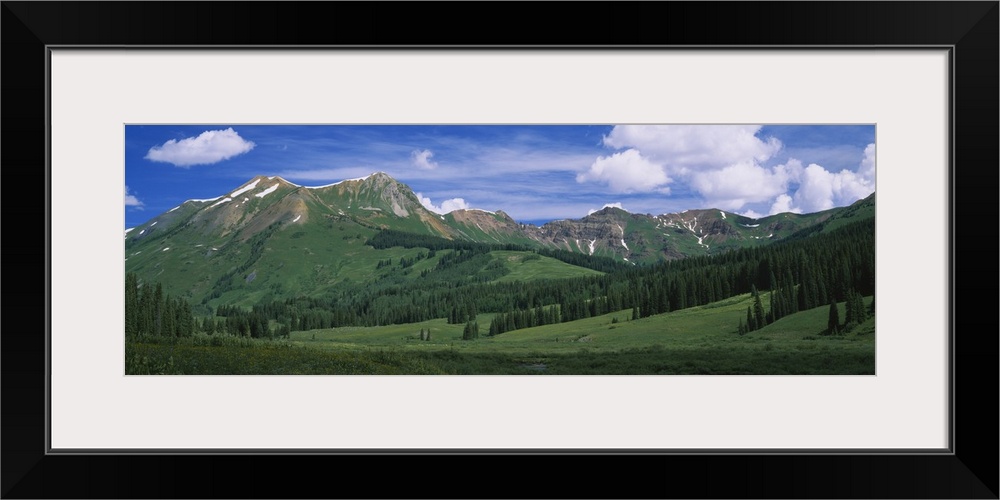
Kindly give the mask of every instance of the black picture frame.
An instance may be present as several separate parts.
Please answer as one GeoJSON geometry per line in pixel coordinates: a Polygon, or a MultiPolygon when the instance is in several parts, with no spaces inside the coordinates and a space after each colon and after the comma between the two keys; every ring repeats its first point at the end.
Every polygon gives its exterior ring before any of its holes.
{"type": "Polygon", "coordinates": [[[2,2],[3,146],[0,157],[7,179],[5,260],[19,269],[44,270],[44,279],[14,280],[16,293],[5,294],[6,330],[2,336],[2,494],[4,498],[169,497],[289,498],[308,497],[495,497],[884,498],[998,498],[997,320],[991,306],[979,307],[974,300],[997,303],[993,224],[977,225],[998,207],[998,26],[1000,3],[986,2],[562,3],[547,11],[536,4],[494,3],[136,2],[2,2]],[[951,47],[953,112],[951,265],[952,269],[952,454],[698,454],[686,455],[462,454],[263,455],[249,454],[129,454],[53,455],[46,453],[46,335],[49,234],[43,236],[38,220],[47,180],[47,47],[162,46],[251,46],[414,45],[436,46],[586,46],[612,49],[616,46],[875,47],[951,47]],[[362,471],[383,470],[386,478],[374,485],[361,479],[362,471]],[[307,471],[317,467],[330,471],[329,477],[311,476],[307,471]]]}

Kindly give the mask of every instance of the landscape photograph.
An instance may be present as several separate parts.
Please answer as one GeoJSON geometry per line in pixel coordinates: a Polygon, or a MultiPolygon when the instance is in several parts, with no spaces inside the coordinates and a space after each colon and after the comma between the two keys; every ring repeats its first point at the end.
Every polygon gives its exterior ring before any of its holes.
{"type": "Polygon", "coordinates": [[[124,374],[128,375],[876,375],[876,127],[871,124],[647,124],[249,125],[219,124],[124,125],[124,374]]]}

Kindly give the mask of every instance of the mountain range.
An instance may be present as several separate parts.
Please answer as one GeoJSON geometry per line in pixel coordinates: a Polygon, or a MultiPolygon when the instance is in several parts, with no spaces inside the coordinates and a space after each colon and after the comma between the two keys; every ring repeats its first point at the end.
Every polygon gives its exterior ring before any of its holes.
{"type": "Polygon", "coordinates": [[[317,295],[327,288],[347,283],[364,283],[384,275],[378,264],[384,259],[413,257],[414,252],[401,249],[375,249],[366,242],[381,230],[392,230],[454,241],[506,245],[512,248],[560,250],[637,265],[690,257],[720,254],[732,249],[759,246],[833,229],[851,221],[874,216],[875,193],[849,206],[808,214],[783,213],[756,219],[717,209],[702,209],[666,214],[635,214],[610,206],[579,219],[553,221],[539,226],[517,222],[501,210],[462,209],[441,215],[426,209],[411,189],[382,171],[368,176],[315,187],[300,186],[277,176],[258,176],[216,199],[191,199],[125,232],[125,269],[143,279],[159,281],[170,292],[204,303],[241,302],[298,295],[317,295]]]}

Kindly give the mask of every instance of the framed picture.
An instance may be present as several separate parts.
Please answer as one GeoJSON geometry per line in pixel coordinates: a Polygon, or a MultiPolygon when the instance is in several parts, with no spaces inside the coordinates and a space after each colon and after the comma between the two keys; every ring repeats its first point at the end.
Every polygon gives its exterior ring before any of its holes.
{"type": "MultiPolygon", "coordinates": [[[[660,467],[684,467],[683,497],[877,497],[882,496],[997,497],[995,431],[971,424],[971,414],[997,415],[995,401],[971,396],[961,380],[995,380],[996,359],[978,360],[979,352],[996,352],[996,337],[963,338],[955,333],[996,324],[974,311],[955,313],[961,298],[988,292],[955,277],[966,261],[957,228],[996,195],[971,190],[995,184],[995,170],[964,165],[997,165],[997,3],[730,5],[742,20],[758,20],[761,34],[743,36],[738,45],[709,46],[708,34],[727,32],[721,23],[697,34],[678,21],[707,13],[711,4],[664,4],[664,24],[678,28],[652,44],[625,36],[626,47],[482,46],[474,39],[461,46],[404,47],[393,35],[371,41],[365,32],[313,40],[286,34],[270,20],[290,16],[295,33],[317,33],[321,17],[338,26],[350,19],[388,19],[393,24],[429,10],[412,7],[377,15],[375,5],[338,5],[332,20],[314,5],[218,4],[92,4],[4,2],[5,94],[30,102],[24,87],[48,97],[25,112],[5,106],[6,138],[5,166],[27,157],[45,178],[8,181],[46,185],[45,283],[44,336],[4,336],[5,454],[25,459],[5,461],[3,496],[300,496],[285,481],[301,463],[314,460],[350,474],[358,464],[389,466],[407,485],[426,477],[420,461],[488,455],[502,467],[554,457],[584,465],[583,455],[623,474],[639,459],[660,467]],[[125,375],[121,306],[123,300],[122,197],[128,151],[135,126],[194,125],[199,130],[173,139],[174,145],[203,132],[278,125],[375,125],[668,124],[870,124],[875,130],[878,160],[877,257],[878,312],[875,375],[850,376],[618,376],[429,377],[315,376],[222,376],[138,377],[125,375]],[[151,485],[159,459],[171,464],[174,479],[211,470],[234,472],[207,495],[182,479],[151,485]],[[93,17],[159,21],[141,31],[126,22],[89,33],[93,17]],[[86,485],[44,480],[83,466],[92,472],[86,485]],[[180,38],[181,26],[208,27],[214,34],[180,38]],[[775,40],[776,19],[793,19],[793,27],[775,40]],[[832,23],[797,34],[816,15],[832,23]],[[239,478],[264,466],[252,485],[239,478]],[[717,485],[719,473],[745,479],[717,485]],[[44,385],[44,395],[23,388],[44,385]]],[[[640,480],[634,493],[610,478],[566,490],[560,481],[548,482],[552,495],[669,496],[673,483],[640,480]]],[[[413,150],[413,168],[434,167],[430,149],[413,150]]],[[[494,487],[487,496],[525,496],[514,483],[494,487]]],[[[650,24],[652,5],[619,10],[650,24]]],[[[367,496],[373,492],[361,484],[336,495],[367,496]]],[[[421,493],[444,497],[454,490],[434,485],[421,493]]],[[[140,205],[145,189],[125,192],[140,205]]],[[[414,496],[399,488],[388,496],[414,496]]],[[[171,137],[156,142],[162,153],[171,137]]]]}

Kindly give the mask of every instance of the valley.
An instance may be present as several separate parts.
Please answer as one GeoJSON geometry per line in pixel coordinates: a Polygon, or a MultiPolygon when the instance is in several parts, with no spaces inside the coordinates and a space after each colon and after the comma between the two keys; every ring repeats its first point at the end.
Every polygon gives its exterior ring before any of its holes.
{"type": "Polygon", "coordinates": [[[501,210],[458,209],[440,216],[424,207],[412,189],[380,171],[365,177],[314,187],[299,186],[277,176],[259,176],[214,199],[190,200],[126,231],[124,250],[126,275],[126,372],[130,374],[558,374],[875,374],[874,295],[874,194],[849,206],[808,214],[785,213],[754,219],[717,209],[699,209],[670,214],[635,214],[609,206],[580,219],[553,221],[539,226],[516,222],[501,210]],[[836,308],[842,323],[830,323],[831,308],[836,308]]]}

